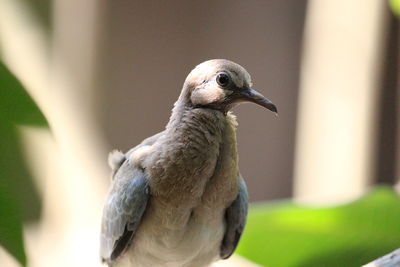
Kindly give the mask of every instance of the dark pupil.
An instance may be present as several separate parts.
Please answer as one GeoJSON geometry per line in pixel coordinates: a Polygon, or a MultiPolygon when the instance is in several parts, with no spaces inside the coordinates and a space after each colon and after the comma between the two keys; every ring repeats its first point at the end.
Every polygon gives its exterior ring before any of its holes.
{"type": "Polygon", "coordinates": [[[222,74],[220,75],[219,75],[218,79],[218,83],[223,86],[227,85],[229,82],[229,77],[228,79],[227,75],[222,74]]]}

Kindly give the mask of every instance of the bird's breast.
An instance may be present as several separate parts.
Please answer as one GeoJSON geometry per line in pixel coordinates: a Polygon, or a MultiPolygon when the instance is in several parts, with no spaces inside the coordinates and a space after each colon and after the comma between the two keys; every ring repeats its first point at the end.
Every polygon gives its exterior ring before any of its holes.
{"type": "Polygon", "coordinates": [[[221,119],[217,119],[206,113],[192,112],[181,119],[181,124],[176,127],[167,129],[166,134],[154,146],[154,151],[148,159],[146,170],[149,174],[151,191],[154,196],[165,198],[167,202],[176,203],[189,203],[191,199],[200,199],[203,193],[208,180],[212,177],[217,164],[225,128],[225,122],[221,119]]]}
{"type": "Polygon", "coordinates": [[[160,208],[163,218],[170,218],[178,225],[186,223],[189,217],[202,212],[212,215],[211,211],[219,207],[224,210],[236,197],[238,190],[238,178],[239,174],[237,158],[236,131],[236,121],[233,115],[228,114],[228,116],[211,124],[203,118],[198,118],[194,120],[198,124],[185,123],[192,127],[181,128],[173,131],[154,147],[152,155],[152,161],[146,169],[150,178],[150,189],[153,200],[160,208]]]}
{"type": "Polygon", "coordinates": [[[184,204],[191,206],[200,199],[208,182],[213,175],[218,161],[220,144],[217,140],[210,142],[205,142],[198,136],[192,136],[181,140],[175,144],[173,149],[163,150],[163,148],[156,149],[158,156],[151,168],[146,169],[150,174],[151,179],[150,182],[151,193],[153,196],[163,200],[167,203],[177,206],[181,206],[184,204]]]}
{"type": "MultiPolygon", "coordinates": [[[[225,229],[224,216],[226,208],[230,205],[237,195],[238,189],[238,174],[235,127],[235,123],[224,125],[222,133],[193,131],[190,135],[175,136],[173,146],[166,146],[165,143],[160,143],[159,147],[155,146],[152,155],[152,165],[144,166],[150,178],[150,198],[145,215],[135,237],[135,241],[130,249],[129,260],[134,263],[140,259],[145,259],[141,266],[152,266],[162,262],[165,266],[203,266],[219,258],[219,252],[225,229]],[[149,255],[145,258],[138,255],[149,255]]],[[[172,139],[168,140],[162,142],[172,142],[172,139]]]]}

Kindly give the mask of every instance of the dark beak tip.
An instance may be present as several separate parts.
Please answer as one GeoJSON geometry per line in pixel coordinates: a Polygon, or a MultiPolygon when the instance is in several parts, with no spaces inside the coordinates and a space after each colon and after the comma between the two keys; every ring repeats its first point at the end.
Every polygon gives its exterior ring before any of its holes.
{"type": "Polygon", "coordinates": [[[263,106],[272,112],[276,115],[278,115],[278,111],[276,105],[271,102],[270,102],[267,104],[263,106]]]}
{"type": "Polygon", "coordinates": [[[272,105],[270,109],[270,110],[276,114],[277,115],[278,115],[278,111],[276,106],[274,105],[272,105]]]}
{"type": "Polygon", "coordinates": [[[243,95],[243,99],[246,101],[252,102],[264,107],[273,112],[277,115],[278,113],[277,107],[267,98],[262,95],[253,89],[249,88],[248,88],[243,95]]]}

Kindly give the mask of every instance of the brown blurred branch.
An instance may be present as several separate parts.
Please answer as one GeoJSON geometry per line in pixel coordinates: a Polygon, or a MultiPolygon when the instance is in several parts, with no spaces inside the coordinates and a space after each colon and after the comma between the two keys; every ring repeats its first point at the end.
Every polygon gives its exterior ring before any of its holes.
{"type": "Polygon", "coordinates": [[[400,249],[397,249],[389,254],[377,259],[374,261],[363,266],[364,267],[393,267],[400,266],[400,249]]]}

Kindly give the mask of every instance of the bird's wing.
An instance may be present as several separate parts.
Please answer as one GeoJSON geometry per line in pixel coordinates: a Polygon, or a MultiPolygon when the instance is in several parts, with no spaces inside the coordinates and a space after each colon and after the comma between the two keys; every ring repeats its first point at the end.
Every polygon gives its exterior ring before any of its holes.
{"type": "Polygon", "coordinates": [[[164,131],[163,131],[145,139],[138,145],[131,149],[125,154],[118,150],[114,150],[109,154],[108,159],[109,166],[110,166],[112,171],[111,176],[113,180],[118,170],[126,160],[129,156],[131,154],[138,149],[144,146],[150,146],[154,144],[164,133],[164,131]]]}
{"type": "Polygon", "coordinates": [[[101,239],[100,252],[102,261],[111,264],[117,257],[121,255],[130,244],[141,221],[146,208],[149,196],[149,185],[145,173],[139,168],[133,166],[127,159],[116,172],[113,187],[109,195],[104,208],[101,228],[101,239]]]}
{"type": "Polygon", "coordinates": [[[244,181],[242,177],[239,177],[239,191],[237,196],[233,203],[227,209],[225,215],[226,229],[224,237],[222,241],[220,252],[220,256],[222,259],[226,259],[230,257],[236,248],[245,226],[248,209],[248,197],[247,188],[244,181]]]}

